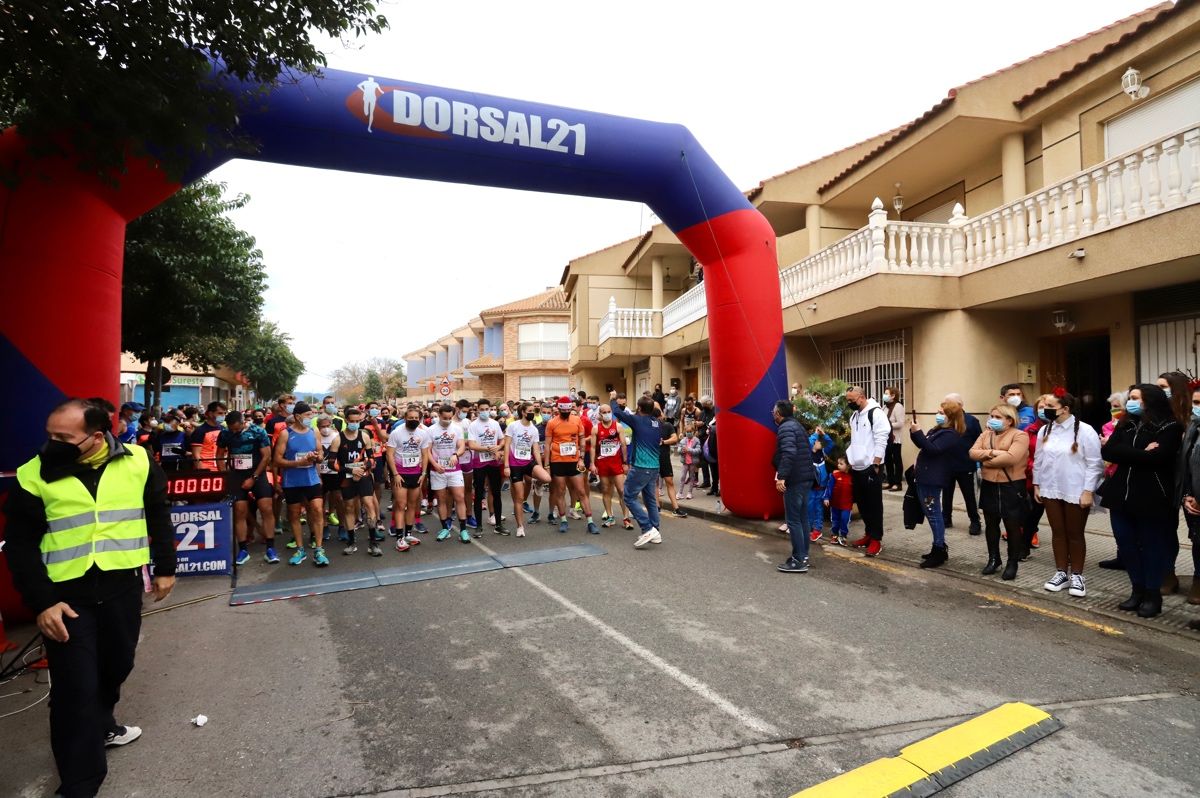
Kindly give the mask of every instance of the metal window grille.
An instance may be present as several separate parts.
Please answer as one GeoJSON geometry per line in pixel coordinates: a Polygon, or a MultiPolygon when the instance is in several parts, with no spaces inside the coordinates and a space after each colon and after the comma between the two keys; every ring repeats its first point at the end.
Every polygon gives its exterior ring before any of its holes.
{"type": "Polygon", "coordinates": [[[705,396],[714,397],[711,364],[710,359],[704,358],[701,363],[698,370],[699,396],[705,396]]]}
{"type": "Polygon", "coordinates": [[[906,380],[906,334],[902,331],[833,345],[832,352],[834,376],[851,385],[857,385],[865,390],[868,397],[879,399],[888,385],[899,385],[903,396],[908,396],[906,380]]]}
{"type": "Polygon", "coordinates": [[[1159,374],[1177,370],[1196,375],[1200,373],[1200,316],[1155,323],[1144,323],[1139,326],[1138,358],[1140,381],[1144,383],[1153,383],[1159,374]]]}

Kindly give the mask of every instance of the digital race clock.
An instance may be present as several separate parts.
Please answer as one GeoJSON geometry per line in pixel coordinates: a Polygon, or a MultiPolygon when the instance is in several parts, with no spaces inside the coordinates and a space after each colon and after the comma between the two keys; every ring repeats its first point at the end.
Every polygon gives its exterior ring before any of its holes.
{"type": "Polygon", "coordinates": [[[167,473],[167,493],[169,501],[214,502],[223,500],[228,491],[229,482],[228,473],[199,470],[186,470],[167,473]]]}

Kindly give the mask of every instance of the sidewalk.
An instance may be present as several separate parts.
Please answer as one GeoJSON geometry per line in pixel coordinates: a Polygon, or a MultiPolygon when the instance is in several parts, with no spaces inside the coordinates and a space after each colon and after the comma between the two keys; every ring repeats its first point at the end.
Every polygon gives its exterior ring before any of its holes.
{"type": "MultiPolygon", "coordinates": [[[[971,537],[967,531],[968,522],[960,494],[956,493],[954,528],[945,531],[951,559],[946,564],[929,572],[946,572],[971,581],[991,591],[1005,591],[1017,595],[1029,596],[1108,617],[1200,639],[1200,634],[1186,628],[1187,622],[1200,618],[1200,605],[1189,605],[1186,600],[1193,574],[1191,543],[1181,530],[1181,546],[1175,569],[1181,581],[1179,594],[1164,597],[1163,614],[1150,620],[1114,608],[1129,595],[1129,581],[1124,571],[1101,570],[1094,563],[1115,557],[1116,547],[1107,512],[1092,512],[1087,523],[1087,598],[1070,598],[1065,590],[1057,594],[1046,591],[1041,587],[1054,571],[1050,542],[1052,533],[1044,519],[1039,532],[1041,546],[1020,566],[1017,578],[1010,582],[1001,580],[999,574],[984,577],[979,573],[986,561],[986,546],[983,536],[971,537]]],[[[902,492],[884,492],[885,531],[880,559],[916,567],[930,547],[931,539],[927,524],[920,524],[915,530],[905,530],[902,521],[902,492]]],[[[763,521],[739,518],[724,510],[716,498],[702,491],[679,503],[690,514],[757,533],[785,537],[778,529],[781,520],[763,521]]],[[[850,526],[852,538],[862,536],[862,524],[855,519],[850,526]]],[[[1002,555],[1006,557],[1005,543],[1001,542],[1002,555]]],[[[664,495],[664,506],[670,506],[664,495]]]]}

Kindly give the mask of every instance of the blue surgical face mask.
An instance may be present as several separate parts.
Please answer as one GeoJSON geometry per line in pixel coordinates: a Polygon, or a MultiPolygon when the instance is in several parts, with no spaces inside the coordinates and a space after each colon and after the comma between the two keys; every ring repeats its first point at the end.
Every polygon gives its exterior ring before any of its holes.
{"type": "Polygon", "coordinates": [[[1200,405],[1193,405],[1191,409],[1192,414],[1195,419],[1200,420],[1200,405]]]}
{"type": "Polygon", "coordinates": [[[1163,388],[1163,390],[1165,394],[1167,399],[1171,399],[1172,397],[1172,391],[1170,387],[1165,387],[1167,388],[1163,388]]]}
{"type": "Polygon", "coordinates": [[[350,431],[357,431],[360,426],[359,422],[347,422],[347,429],[350,431]]]}
{"type": "Polygon", "coordinates": [[[1143,408],[1143,403],[1139,400],[1130,399],[1126,401],[1125,408],[1127,413],[1131,415],[1141,415],[1143,408]]]}
{"type": "Polygon", "coordinates": [[[131,425],[137,424],[140,420],[142,413],[134,412],[131,416],[128,423],[131,425]]]}
{"type": "Polygon", "coordinates": [[[1003,430],[1004,426],[1004,421],[1000,419],[989,418],[987,422],[988,428],[994,432],[999,432],[1003,430]]]}
{"type": "Polygon", "coordinates": [[[489,419],[491,414],[489,410],[480,410],[478,414],[478,419],[485,421],[489,419]]]}
{"type": "Polygon", "coordinates": [[[324,408],[327,414],[331,415],[335,414],[337,409],[335,404],[325,404],[324,408]]]}
{"type": "Polygon", "coordinates": [[[380,408],[370,408],[368,412],[371,417],[378,417],[380,414],[380,408]]]}
{"type": "Polygon", "coordinates": [[[934,418],[936,424],[941,425],[946,422],[946,416],[941,413],[937,413],[934,418]]]}
{"type": "Polygon", "coordinates": [[[223,424],[225,419],[225,415],[215,415],[214,420],[215,424],[219,426],[223,424]]]}
{"type": "Polygon", "coordinates": [[[285,405],[285,409],[288,414],[294,413],[295,403],[292,403],[285,405]]]}

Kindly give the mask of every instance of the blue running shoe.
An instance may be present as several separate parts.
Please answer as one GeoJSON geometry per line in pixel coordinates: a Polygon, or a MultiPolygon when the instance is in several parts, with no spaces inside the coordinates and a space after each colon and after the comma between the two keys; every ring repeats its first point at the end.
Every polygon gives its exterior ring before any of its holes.
{"type": "Polygon", "coordinates": [[[422,521],[417,520],[414,526],[415,531],[421,534],[427,534],[428,532],[427,528],[423,525],[422,521]]]}
{"type": "Polygon", "coordinates": [[[535,524],[540,522],[540,513],[536,510],[531,513],[529,520],[529,524],[535,524]]]}
{"type": "Polygon", "coordinates": [[[465,525],[469,528],[473,529],[477,529],[479,525],[477,521],[473,515],[467,517],[465,525]]]}
{"type": "Polygon", "coordinates": [[[302,547],[297,548],[292,556],[289,560],[289,565],[296,566],[302,563],[306,558],[305,549],[302,547]]]}
{"type": "Polygon", "coordinates": [[[600,534],[599,528],[597,526],[594,522],[589,522],[587,526],[587,533],[596,535],[600,534]]]}
{"type": "Polygon", "coordinates": [[[270,564],[278,564],[280,560],[273,546],[268,546],[264,554],[264,561],[270,564]]]}
{"type": "Polygon", "coordinates": [[[568,533],[569,529],[568,521],[564,518],[559,525],[559,533],[568,533]]]}
{"type": "Polygon", "coordinates": [[[466,544],[471,542],[471,534],[464,528],[460,530],[460,539],[462,543],[466,544]]]}
{"type": "Polygon", "coordinates": [[[338,527],[338,533],[337,537],[340,542],[349,542],[349,535],[347,530],[343,527],[338,527]]]}
{"type": "Polygon", "coordinates": [[[235,560],[236,565],[240,566],[246,564],[250,559],[250,555],[247,549],[240,549],[235,560]]]}
{"type": "Polygon", "coordinates": [[[436,541],[441,542],[449,538],[451,531],[449,527],[443,529],[436,535],[436,541]]]}
{"type": "Polygon", "coordinates": [[[329,566],[329,561],[326,555],[323,547],[318,547],[314,549],[314,565],[318,567],[329,566]]]}
{"type": "Polygon", "coordinates": [[[528,501],[524,501],[522,506],[525,513],[532,513],[533,511],[528,501]]]}

